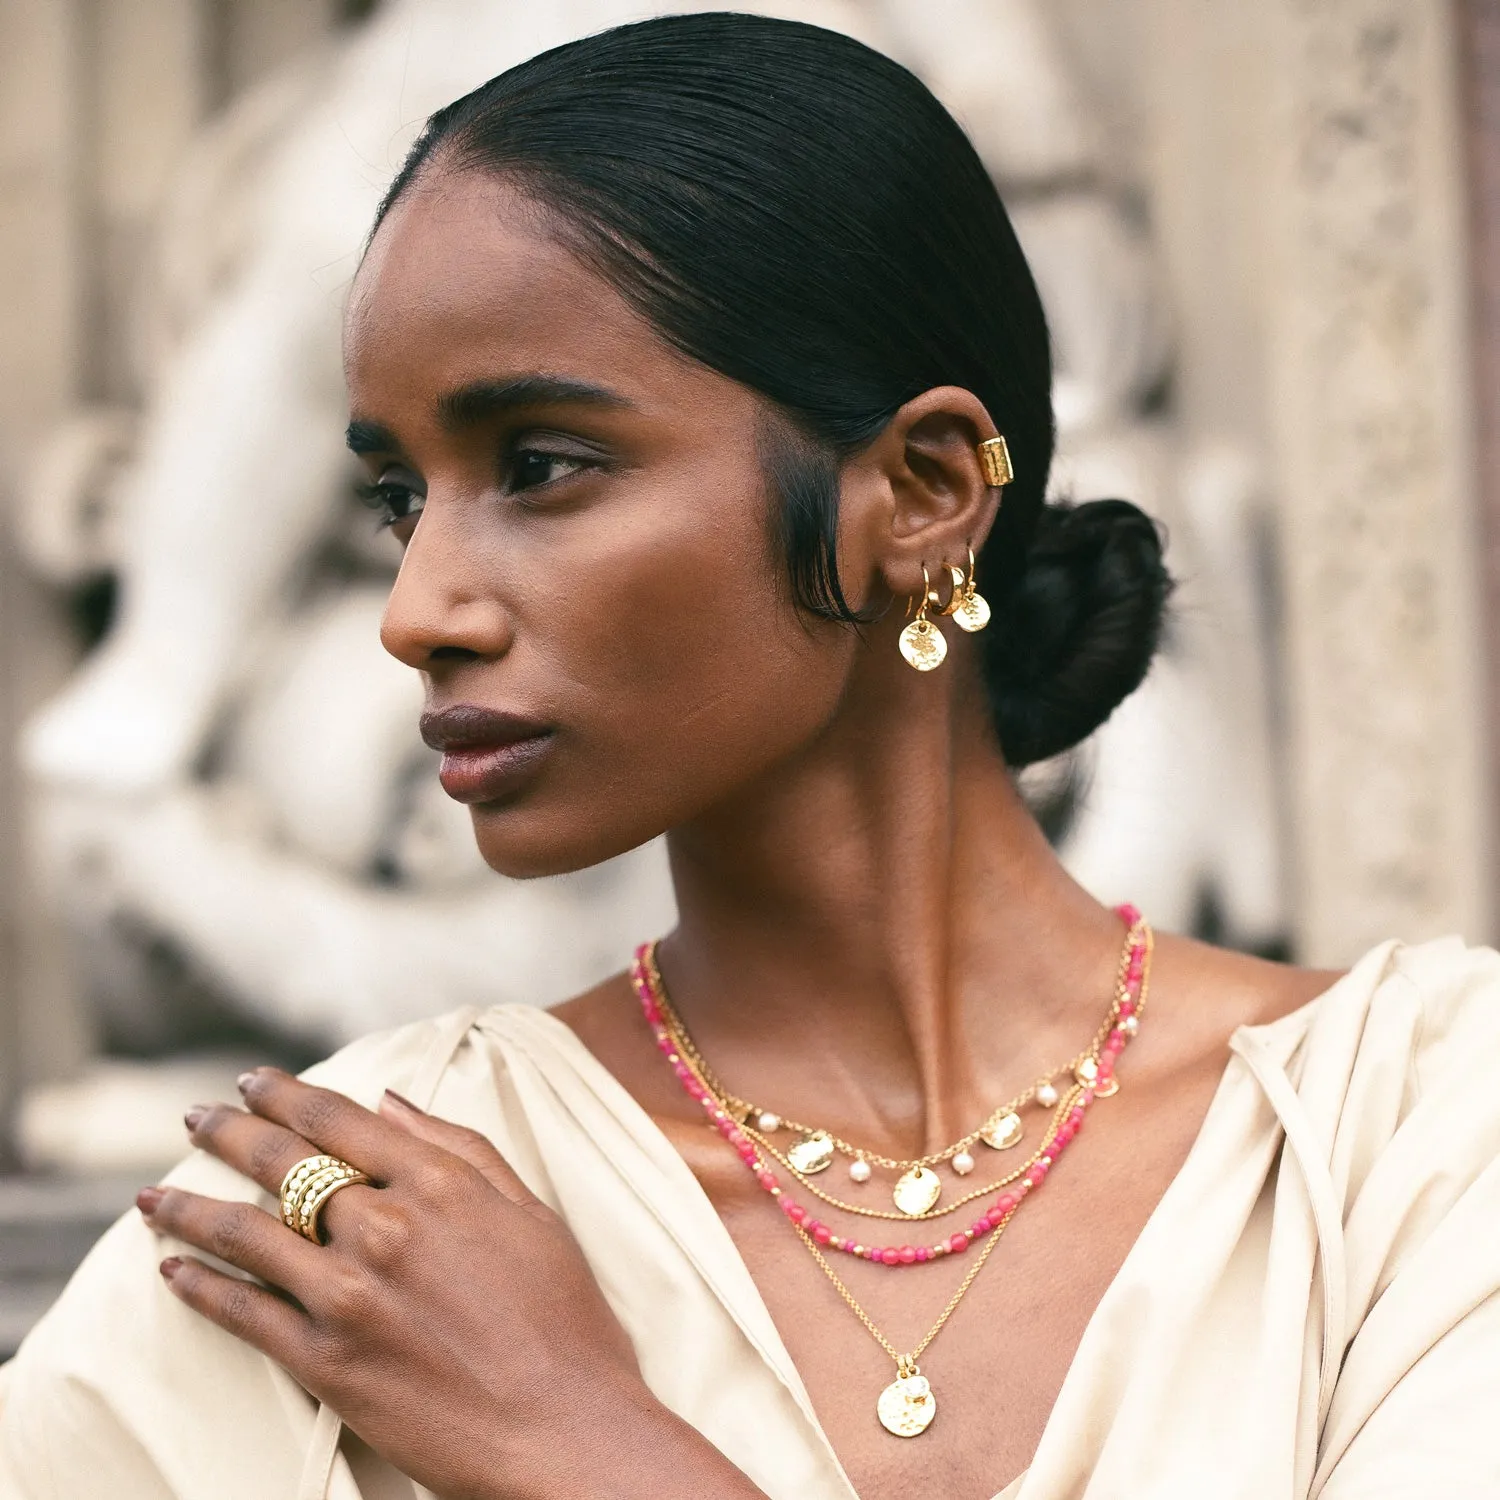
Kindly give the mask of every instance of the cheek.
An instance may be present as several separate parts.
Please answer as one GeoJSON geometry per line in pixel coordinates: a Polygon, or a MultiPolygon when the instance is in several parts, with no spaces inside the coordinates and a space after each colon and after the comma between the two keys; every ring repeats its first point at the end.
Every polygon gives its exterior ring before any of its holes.
{"type": "MultiPolygon", "coordinates": [[[[784,566],[771,545],[763,492],[748,483],[706,498],[699,484],[577,518],[578,538],[555,581],[564,584],[559,605],[544,621],[522,622],[516,647],[554,688],[562,728],[556,761],[531,797],[513,809],[475,810],[476,831],[487,860],[508,873],[535,873],[593,863],[645,841],[701,813],[797,750],[827,723],[839,701],[856,643],[851,631],[801,616],[790,604],[784,566]]],[[[555,550],[545,566],[556,571],[562,556],[555,550]]]]}

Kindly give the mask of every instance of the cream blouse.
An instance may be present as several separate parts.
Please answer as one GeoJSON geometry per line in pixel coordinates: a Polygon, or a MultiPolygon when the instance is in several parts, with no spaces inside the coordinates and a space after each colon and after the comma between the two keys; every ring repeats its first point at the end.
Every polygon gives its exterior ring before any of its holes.
{"type": "MultiPolygon", "coordinates": [[[[1238,1030],[1222,1081],[1194,1146],[1091,1318],[1029,1470],[995,1500],[1320,1497],[1324,1500],[1422,1500],[1500,1494],[1500,1129],[1500,955],[1449,939],[1417,947],[1381,946],[1317,1000],[1271,1025],[1238,1030]]],[[[635,1345],[648,1385],[776,1500],[849,1500],[853,1493],[744,1262],[697,1182],[651,1120],[561,1022],[541,1010],[511,1006],[453,1014],[359,1041],[310,1075],[372,1106],[387,1085],[490,1136],[533,1191],[565,1217],[635,1345]]],[[[368,1451],[274,1364],[184,1308],[157,1277],[163,1247],[133,1211],[111,1229],[0,1378],[0,1495],[35,1500],[417,1500],[427,1494],[368,1451]]],[[[195,1154],[170,1179],[220,1197],[271,1200],[215,1160],[195,1154]]]]}

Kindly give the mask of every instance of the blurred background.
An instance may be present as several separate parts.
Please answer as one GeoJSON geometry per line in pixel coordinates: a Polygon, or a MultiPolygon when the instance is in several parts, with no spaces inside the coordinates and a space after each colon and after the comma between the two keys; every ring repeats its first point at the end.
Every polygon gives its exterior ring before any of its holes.
{"type": "MultiPolygon", "coordinates": [[[[415,732],[419,684],[379,651],[376,623],[397,555],[356,501],[342,439],[339,312],[375,204],[426,113],[539,48],[665,8],[609,0],[0,0],[0,1140],[0,1359],[13,1347],[94,1237],[180,1150],[182,1108],[227,1093],[246,1062],[308,1063],[354,1035],[464,1003],[552,1003],[622,964],[632,942],[671,924],[672,898],[657,847],[564,880],[511,884],[484,869],[415,732]]],[[[1182,589],[1172,640],[1149,682],[1086,747],[1027,774],[1026,790],[1073,870],[1104,899],[1136,899],[1160,925],[1311,963],[1341,966],[1384,937],[1496,937],[1495,652],[1500,636],[1500,0],[807,0],[747,6],[849,30],[915,68],[967,126],[1009,204],[1042,286],[1057,345],[1058,494],[1130,496],[1164,519],[1182,589]]]]}

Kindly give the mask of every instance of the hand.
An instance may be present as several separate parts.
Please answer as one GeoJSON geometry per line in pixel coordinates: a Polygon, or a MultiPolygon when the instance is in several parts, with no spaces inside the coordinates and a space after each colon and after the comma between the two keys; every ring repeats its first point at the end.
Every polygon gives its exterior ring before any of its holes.
{"type": "Polygon", "coordinates": [[[667,1494],[661,1478],[720,1484],[717,1494],[759,1493],[697,1434],[658,1405],[642,1382],[632,1348],[564,1223],[529,1192],[486,1137],[429,1116],[389,1092],[376,1115],[342,1096],[266,1067],[240,1080],[248,1110],[218,1104],[188,1113],[191,1140],[276,1195],[291,1165],[324,1151],[358,1166],[373,1182],[344,1187],[325,1203],[321,1225],[327,1244],[315,1245],[254,1204],[222,1201],[174,1188],[143,1189],[137,1203],[150,1225],[245,1271],[269,1286],[226,1275],[192,1258],[169,1258],[161,1268],[173,1292],[190,1307],[277,1361],[395,1466],[442,1497],[491,1500],[597,1492],[600,1475],[635,1467],[644,1493],[667,1494]]]}

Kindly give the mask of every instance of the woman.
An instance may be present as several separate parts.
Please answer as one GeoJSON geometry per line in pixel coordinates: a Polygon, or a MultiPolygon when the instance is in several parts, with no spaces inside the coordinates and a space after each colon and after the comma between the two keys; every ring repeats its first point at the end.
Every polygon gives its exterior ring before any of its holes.
{"type": "Polygon", "coordinates": [[[537,1496],[1408,1496],[1495,1489],[1500,1468],[1485,1422],[1500,1368],[1500,1259],[1492,1249],[1500,1110],[1472,1081],[1498,1043],[1496,956],[1450,943],[1377,949],[1343,977],[1281,968],[1150,932],[1134,913],[1105,911],[1066,878],[1016,794],[1011,771],[1087,736],[1146,673],[1168,590],[1155,529],[1129,504],[1043,505],[1052,438],[1046,325],[1003,209],[961,131],[909,73],[850,40],[801,25],[717,14],[627,26],[532,59],[434,117],[388,197],[351,295],[346,334],[352,441],[405,555],[382,637],[428,684],[424,729],[492,867],[515,876],[582,868],[668,831],[681,925],[625,973],[557,1009],[466,1012],[355,1044],[301,1082],[269,1069],[242,1078],[244,1104],[190,1110],[194,1155],[109,1234],[8,1372],[3,1447],[14,1493],[28,1496],[537,1496]]]}

